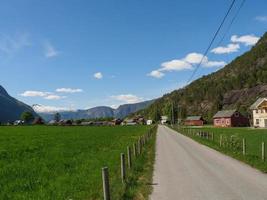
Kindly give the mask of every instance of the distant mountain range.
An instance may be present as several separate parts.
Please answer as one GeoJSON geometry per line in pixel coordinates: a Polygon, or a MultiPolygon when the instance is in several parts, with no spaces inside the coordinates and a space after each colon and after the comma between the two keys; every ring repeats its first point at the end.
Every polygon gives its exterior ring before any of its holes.
{"type": "MultiPolygon", "coordinates": [[[[147,101],[133,104],[127,104],[119,106],[116,110],[110,107],[104,106],[95,107],[90,109],[84,110],[69,111],[59,112],[61,116],[62,119],[86,119],[105,118],[110,117],[119,118],[123,118],[131,114],[146,108],[154,102],[154,100],[149,100],[151,101],[147,101]]],[[[44,120],[49,121],[54,119],[54,117],[55,113],[38,113],[44,120]]],[[[33,105],[34,110],[35,108],[40,105],[33,105]]]]}
{"type": "Polygon", "coordinates": [[[21,102],[10,96],[4,88],[0,85],[0,122],[3,123],[12,122],[16,120],[20,119],[21,114],[26,111],[31,112],[34,116],[38,116],[33,109],[29,106],[21,102]]]}

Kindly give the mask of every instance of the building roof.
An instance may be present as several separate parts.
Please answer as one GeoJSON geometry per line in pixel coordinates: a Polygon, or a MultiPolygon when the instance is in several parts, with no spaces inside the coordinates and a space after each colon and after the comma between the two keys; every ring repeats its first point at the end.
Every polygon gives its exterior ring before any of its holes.
{"type": "Polygon", "coordinates": [[[257,107],[264,101],[262,100],[267,100],[266,98],[258,98],[250,107],[251,110],[257,109],[257,107]]]}
{"type": "Polygon", "coordinates": [[[237,111],[235,110],[222,110],[224,111],[219,111],[212,117],[215,118],[230,117],[237,111]]]}
{"type": "Polygon", "coordinates": [[[202,120],[202,117],[200,116],[189,116],[185,119],[188,120],[202,120]]]}

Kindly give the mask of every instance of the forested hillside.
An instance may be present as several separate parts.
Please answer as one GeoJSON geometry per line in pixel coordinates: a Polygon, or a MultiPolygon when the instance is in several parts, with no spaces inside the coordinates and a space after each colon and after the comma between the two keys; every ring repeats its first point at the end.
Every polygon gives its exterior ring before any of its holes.
{"type": "Polygon", "coordinates": [[[233,61],[222,69],[216,72],[196,80],[184,88],[177,90],[165,95],[154,102],[151,106],[146,109],[141,111],[142,114],[153,119],[158,119],[160,115],[171,115],[172,104],[174,108],[175,117],[180,116],[183,118],[188,115],[203,115],[206,119],[210,121],[212,117],[218,110],[231,108],[231,109],[235,108],[240,110],[244,114],[249,115],[249,106],[259,97],[267,96],[267,33],[262,37],[259,41],[250,51],[238,57],[233,61]]]}

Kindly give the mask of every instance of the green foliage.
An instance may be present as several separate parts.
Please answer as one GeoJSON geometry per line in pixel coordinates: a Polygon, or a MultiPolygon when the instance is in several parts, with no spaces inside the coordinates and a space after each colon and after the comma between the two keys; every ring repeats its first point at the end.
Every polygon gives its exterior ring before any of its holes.
{"type": "Polygon", "coordinates": [[[24,112],[22,113],[20,119],[21,117],[21,120],[25,121],[27,123],[32,122],[30,121],[34,120],[34,117],[32,113],[30,112],[24,112]]]}
{"type": "Polygon", "coordinates": [[[54,120],[57,122],[59,122],[61,120],[61,116],[60,113],[56,113],[54,116],[54,120]]]}
{"type": "Polygon", "coordinates": [[[156,108],[159,115],[170,115],[170,106],[173,102],[181,107],[180,115],[183,119],[188,115],[202,115],[206,120],[210,122],[212,121],[212,117],[218,110],[239,108],[243,114],[247,115],[250,113],[249,106],[260,96],[267,95],[267,92],[263,93],[259,88],[253,88],[263,85],[267,85],[267,33],[266,33],[257,44],[248,52],[243,55],[238,57],[233,61],[222,69],[216,72],[196,80],[184,88],[177,90],[158,99],[150,106],[141,112],[147,117],[152,115],[156,108]],[[231,96],[231,92],[238,94],[233,99],[227,100],[227,96],[231,96]]]}
{"type": "Polygon", "coordinates": [[[0,126],[0,187],[1,185],[0,199],[10,200],[33,199],[103,199],[102,194],[102,188],[101,169],[104,165],[109,167],[111,185],[112,199],[121,199],[125,188],[122,186],[120,176],[120,152],[126,152],[126,147],[131,145],[142,135],[148,131],[149,126],[133,126],[129,127],[125,126],[107,127],[72,127],[50,126],[34,126],[10,127],[0,126]]]}

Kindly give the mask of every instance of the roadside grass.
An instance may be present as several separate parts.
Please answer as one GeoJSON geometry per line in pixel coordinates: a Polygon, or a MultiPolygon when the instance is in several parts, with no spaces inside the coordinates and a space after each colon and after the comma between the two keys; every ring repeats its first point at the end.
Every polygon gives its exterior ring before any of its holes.
{"type": "Polygon", "coordinates": [[[155,157],[155,150],[156,134],[156,130],[158,129],[153,129],[154,132],[152,140],[150,140],[144,148],[143,147],[144,152],[135,162],[134,167],[133,165],[133,170],[131,171],[127,180],[127,185],[125,194],[123,198],[123,199],[128,200],[134,199],[135,200],[144,200],[148,199],[150,194],[151,194],[153,188],[152,185],[153,172],[155,157]]]}
{"type": "Polygon", "coordinates": [[[150,190],[144,183],[150,180],[151,167],[153,162],[153,156],[154,141],[149,142],[145,152],[137,160],[134,164],[134,169],[131,173],[131,178],[135,184],[129,188],[123,187],[120,178],[120,152],[126,152],[126,146],[131,146],[138,138],[149,130],[149,126],[133,126],[129,127],[125,126],[111,127],[73,127],[39,126],[23,126],[21,127],[0,127],[0,199],[10,200],[49,199],[90,199],[95,200],[103,198],[102,189],[102,184],[101,169],[104,165],[109,167],[111,191],[112,199],[124,199],[125,194],[129,194],[129,200],[131,191],[144,194],[145,197],[150,190]],[[141,181],[139,177],[146,177],[145,181],[141,181]]]}
{"type": "Polygon", "coordinates": [[[247,127],[241,128],[217,128],[209,126],[205,127],[185,127],[179,128],[175,125],[174,129],[184,134],[185,135],[190,137],[198,142],[206,145],[210,147],[226,154],[234,158],[242,161],[266,173],[267,171],[267,154],[264,162],[262,159],[262,142],[265,142],[265,155],[267,152],[267,130],[263,129],[256,129],[247,127]],[[185,132],[190,129],[194,132],[198,132],[200,131],[212,133],[214,134],[214,140],[199,137],[185,132]],[[242,155],[242,139],[245,138],[246,142],[246,155],[242,155]],[[220,145],[220,134],[224,139],[229,143],[221,146],[220,145]],[[231,140],[231,135],[233,139],[231,140]],[[232,143],[228,142],[232,141],[232,143]]]}

